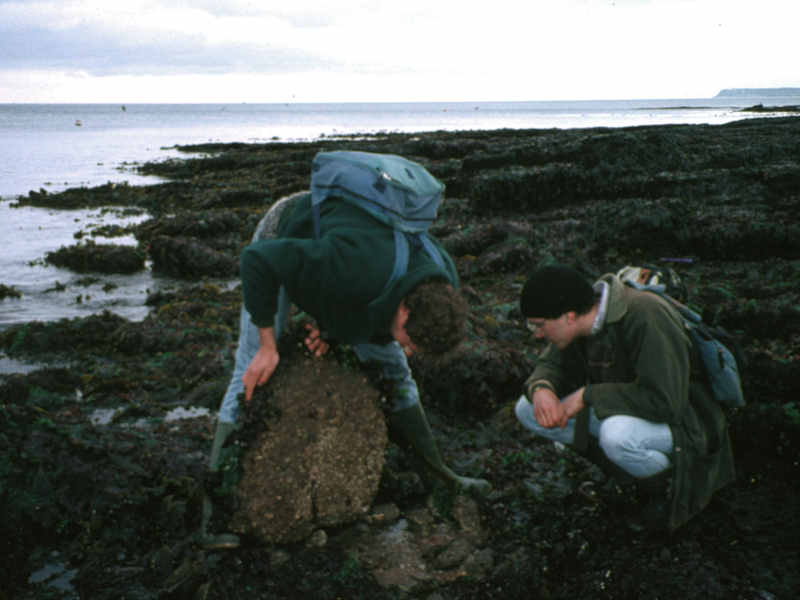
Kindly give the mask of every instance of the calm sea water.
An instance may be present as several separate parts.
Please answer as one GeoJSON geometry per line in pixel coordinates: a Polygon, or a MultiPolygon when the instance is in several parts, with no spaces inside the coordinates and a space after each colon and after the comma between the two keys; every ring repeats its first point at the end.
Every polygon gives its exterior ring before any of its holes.
{"type": "MultiPolygon", "coordinates": [[[[118,213],[101,211],[62,211],[12,207],[14,198],[42,188],[52,192],[74,187],[126,181],[133,185],[155,182],[159,179],[139,176],[132,171],[136,164],[180,155],[174,145],[210,142],[244,142],[295,141],[355,133],[400,132],[510,128],[565,128],[683,123],[719,124],[759,115],[738,112],[743,108],[761,103],[766,106],[799,105],[800,97],[745,97],[737,98],[608,101],[325,104],[225,104],[153,105],[0,104],[0,238],[4,252],[0,253],[0,283],[19,289],[23,298],[0,300],[0,328],[21,322],[81,316],[107,309],[138,320],[148,313],[143,304],[148,291],[173,284],[170,280],[154,277],[148,272],[133,276],[102,276],[96,283],[87,283],[81,276],[41,263],[45,253],[76,242],[72,234],[93,224],[124,223],[147,216],[121,217],[118,213]]],[[[132,238],[124,240],[95,238],[95,242],[136,243],[132,238]]]]}
{"type": "Polygon", "coordinates": [[[751,116],[739,109],[759,103],[769,106],[800,103],[800,97],[746,98],[732,98],[622,101],[449,103],[246,104],[133,105],[73,104],[0,104],[0,197],[11,197],[42,188],[52,191],[83,185],[91,186],[113,181],[129,181],[132,185],[156,180],[132,173],[134,164],[178,155],[174,145],[209,142],[258,142],[307,140],[336,134],[513,128],[571,128],[593,126],[613,127],[650,124],[691,123],[719,124],[751,116]]]}

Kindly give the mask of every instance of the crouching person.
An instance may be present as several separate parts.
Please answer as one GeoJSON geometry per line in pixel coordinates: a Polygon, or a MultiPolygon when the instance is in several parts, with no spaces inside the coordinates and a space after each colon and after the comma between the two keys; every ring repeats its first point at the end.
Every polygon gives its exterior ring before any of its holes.
{"type": "Polygon", "coordinates": [[[725,415],[703,380],[699,358],[677,312],[659,296],[628,287],[615,275],[606,275],[592,285],[577,271],[566,266],[550,265],[534,270],[524,286],[520,302],[521,311],[534,335],[549,342],[526,383],[526,392],[515,405],[518,421],[535,434],[573,446],[594,461],[613,477],[634,479],[644,500],[641,512],[629,518],[629,524],[634,530],[675,529],[706,507],[715,491],[734,479],[734,463],[725,415]]]}

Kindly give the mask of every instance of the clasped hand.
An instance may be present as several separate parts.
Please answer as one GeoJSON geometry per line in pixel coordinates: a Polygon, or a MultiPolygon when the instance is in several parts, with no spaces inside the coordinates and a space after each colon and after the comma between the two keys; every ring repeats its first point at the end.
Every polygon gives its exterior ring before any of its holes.
{"type": "Polygon", "coordinates": [[[561,401],[552,390],[545,388],[538,388],[534,394],[533,402],[534,414],[538,423],[544,428],[566,427],[568,421],[584,407],[583,400],[583,392],[585,388],[581,388],[570,394],[561,401]]]}

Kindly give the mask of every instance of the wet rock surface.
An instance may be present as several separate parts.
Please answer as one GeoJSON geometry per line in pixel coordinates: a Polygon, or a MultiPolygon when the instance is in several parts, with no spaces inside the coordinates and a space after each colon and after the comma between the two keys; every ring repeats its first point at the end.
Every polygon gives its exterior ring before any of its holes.
{"type": "MultiPolygon", "coordinates": [[[[19,202],[56,208],[115,206],[146,210],[152,218],[130,228],[148,261],[186,283],[148,297],[149,315],[135,324],[108,312],[81,319],[29,323],[0,331],[0,349],[8,355],[53,365],[29,373],[0,376],[0,576],[4,582],[0,598],[550,598],[792,598],[800,587],[800,489],[800,230],[800,118],[750,119],[721,126],[674,126],[570,130],[513,130],[387,135],[292,144],[233,144],[184,147],[209,156],[142,166],[172,181],[152,186],[109,185],[54,194],[33,192],[19,202]],[[447,185],[447,197],[434,231],[456,260],[471,311],[468,342],[439,361],[411,360],[431,424],[447,461],[460,474],[489,478],[496,491],[480,501],[422,487],[410,456],[389,441],[373,502],[355,521],[321,526],[291,542],[268,542],[248,534],[239,550],[206,552],[197,541],[214,417],[230,375],[238,331],[240,289],[208,282],[222,271],[235,282],[238,254],[271,201],[307,187],[311,160],[317,151],[344,148],[402,154],[423,164],[447,185]],[[645,262],[673,266],[687,284],[690,305],[739,336],[746,360],[744,383],[748,406],[728,413],[739,478],[717,494],[705,512],[671,535],[635,535],[624,526],[624,516],[637,507],[637,495],[571,451],[530,437],[515,423],[512,407],[543,346],[528,335],[518,310],[518,297],[528,266],[550,258],[572,264],[590,276],[645,262]],[[173,410],[192,407],[201,410],[194,419],[172,420],[173,410]]],[[[236,509],[235,487],[217,482],[215,528],[230,527],[236,509]]],[[[308,386],[340,381],[304,365],[308,386]]]]}

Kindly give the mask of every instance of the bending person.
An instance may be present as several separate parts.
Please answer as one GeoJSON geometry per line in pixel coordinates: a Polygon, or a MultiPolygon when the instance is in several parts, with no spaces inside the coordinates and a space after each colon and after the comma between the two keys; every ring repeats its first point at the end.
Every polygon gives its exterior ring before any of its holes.
{"type": "MultiPolygon", "coordinates": [[[[442,267],[422,248],[411,244],[407,269],[386,287],[395,266],[394,230],[348,202],[332,197],[321,205],[319,237],[314,236],[311,194],[305,191],[283,199],[274,204],[258,226],[252,242],[241,254],[241,272],[243,296],[239,341],[232,378],[221,405],[208,469],[218,470],[220,450],[236,426],[241,392],[248,403],[256,386],[267,384],[280,359],[276,343],[286,325],[291,301],[316,320],[318,327],[311,327],[305,345],[318,356],[328,349],[319,329],[325,330],[327,338],[351,345],[360,360],[381,362],[383,375],[393,382],[393,405],[388,425],[391,434],[397,434],[410,446],[436,476],[453,489],[485,494],[492,488],[486,480],[458,476],[442,460],[420,401],[418,389],[406,360],[414,352],[441,354],[457,346],[464,337],[468,307],[457,290],[458,278],[452,260],[438,242],[429,236],[441,258],[442,267]]],[[[212,536],[205,533],[211,513],[211,501],[204,501],[203,532],[211,547],[233,547],[238,543],[234,535],[212,536]]]]}

